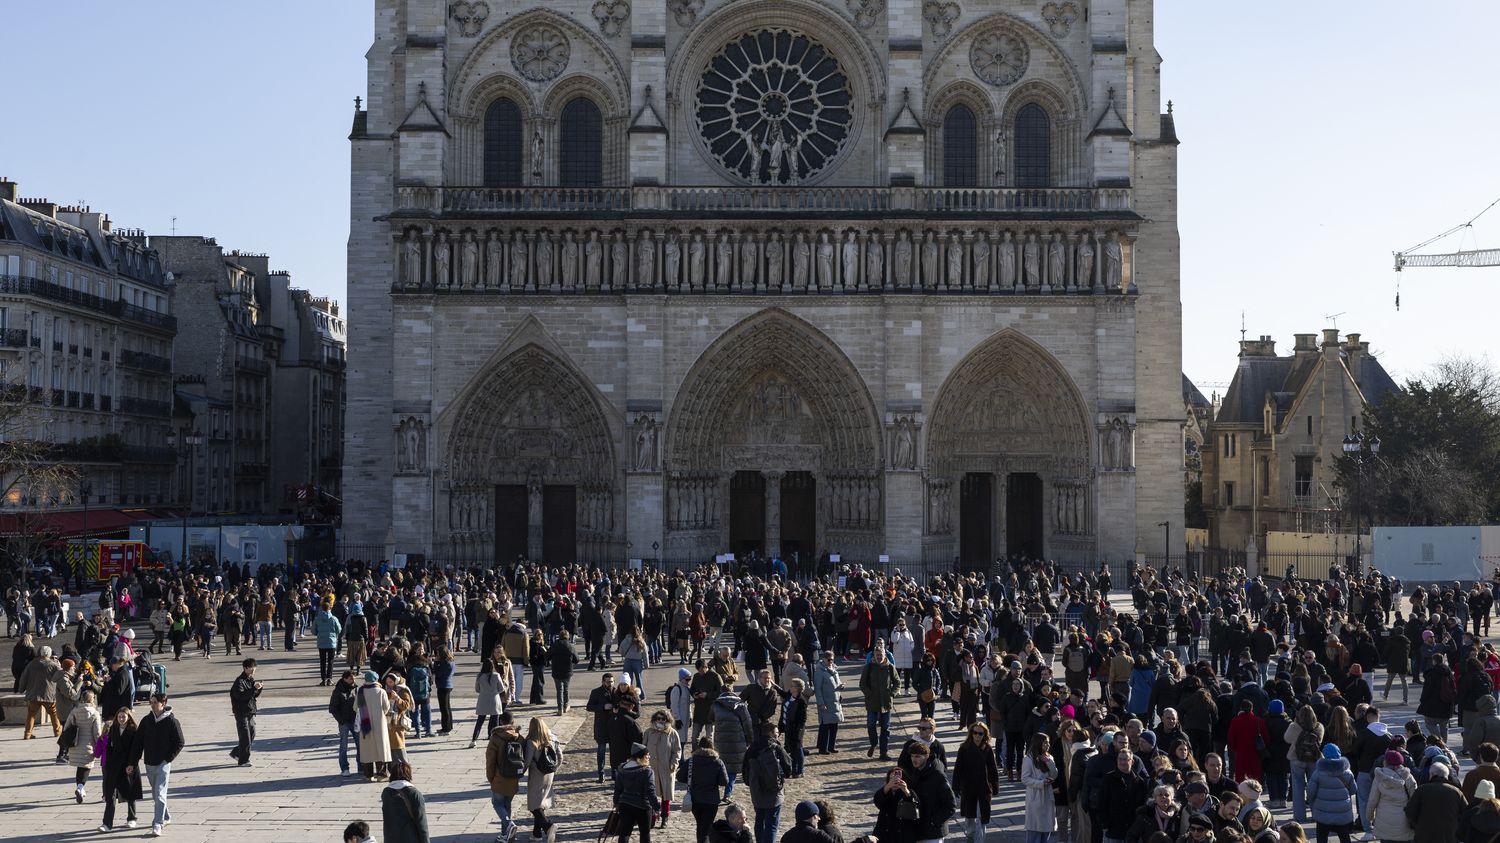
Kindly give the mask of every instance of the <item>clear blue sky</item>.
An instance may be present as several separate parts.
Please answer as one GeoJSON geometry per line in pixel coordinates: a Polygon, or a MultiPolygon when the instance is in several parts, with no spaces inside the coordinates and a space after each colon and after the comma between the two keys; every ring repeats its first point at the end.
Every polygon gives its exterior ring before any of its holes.
{"type": "MultiPolygon", "coordinates": [[[[1175,101],[1179,136],[1185,371],[1200,383],[1227,382],[1233,373],[1242,312],[1249,335],[1272,334],[1286,350],[1293,333],[1319,331],[1336,312],[1341,330],[1361,332],[1396,376],[1417,375],[1447,353],[1483,354],[1500,301],[1500,269],[1407,270],[1398,314],[1391,254],[1470,217],[1500,195],[1494,152],[1500,119],[1494,107],[1493,33],[1500,30],[1500,2],[1456,0],[1435,11],[1397,0],[1344,4],[1282,0],[1245,4],[1197,0],[1157,0],[1155,16],[1165,95],[1175,101]]],[[[348,190],[348,135],[354,95],[362,95],[373,13],[367,0],[103,3],[26,3],[4,2],[7,53],[6,130],[0,133],[0,175],[20,181],[24,195],[87,202],[122,225],[165,234],[176,216],[178,233],[213,235],[227,248],[265,252],[301,286],[343,299],[348,190]]],[[[1500,246],[1499,208],[1453,247],[1500,246]]]]}

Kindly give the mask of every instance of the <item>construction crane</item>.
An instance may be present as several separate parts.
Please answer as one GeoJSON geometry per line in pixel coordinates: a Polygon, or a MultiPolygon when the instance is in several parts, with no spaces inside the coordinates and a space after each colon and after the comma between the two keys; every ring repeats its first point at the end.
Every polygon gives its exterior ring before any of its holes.
{"type": "MultiPolygon", "coordinates": [[[[1406,250],[1394,253],[1394,270],[1399,273],[1406,268],[1439,267],[1489,267],[1500,266],[1500,248],[1464,250],[1445,253],[1413,254],[1458,232],[1472,229],[1474,222],[1500,203],[1497,199],[1469,220],[1406,250]]],[[[1399,274],[1395,304],[1399,311],[1400,305],[1399,274]]]]}

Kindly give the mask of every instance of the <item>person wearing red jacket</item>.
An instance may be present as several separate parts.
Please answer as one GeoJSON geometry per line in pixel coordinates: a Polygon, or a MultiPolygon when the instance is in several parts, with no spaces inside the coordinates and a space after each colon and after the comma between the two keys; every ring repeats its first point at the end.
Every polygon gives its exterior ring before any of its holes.
{"type": "Polygon", "coordinates": [[[1227,747],[1230,752],[1235,782],[1241,782],[1248,778],[1262,780],[1262,765],[1261,758],[1269,741],[1269,734],[1265,720],[1254,713],[1253,704],[1249,699],[1240,701],[1239,711],[1230,723],[1227,740],[1227,747]]]}

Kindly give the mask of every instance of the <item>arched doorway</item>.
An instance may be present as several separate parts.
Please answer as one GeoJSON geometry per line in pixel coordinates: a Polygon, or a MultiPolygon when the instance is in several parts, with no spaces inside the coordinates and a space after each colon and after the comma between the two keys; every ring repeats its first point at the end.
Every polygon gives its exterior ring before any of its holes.
{"type": "Polygon", "coordinates": [[[741,321],[712,344],[689,371],[668,413],[665,447],[667,479],[667,550],[674,558],[701,558],[727,549],[811,560],[825,551],[847,555],[851,559],[872,559],[881,551],[883,519],[879,423],[872,399],[857,371],[834,343],[813,326],[776,308],[741,321]]]}
{"type": "Polygon", "coordinates": [[[524,344],[479,375],[460,398],[448,433],[447,464],[436,517],[440,526],[446,523],[451,558],[508,562],[520,556],[555,563],[616,561],[618,546],[615,449],[611,426],[593,388],[568,362],[536,344],[524,344]]]}
{"type": "Polygon", "coordinates": [[[1018,554],[1036,558],[1084,558],[1093,552],[1093,534],[1088,425],[1084,404],[1068,373],[1051,354],[1015,331],[1004,331],[979,344],[948,376],[933,405],[928,443],[927,496],[924,554],[929,558],[958,559],[966,569],[986,569],[1000,555],[1018,554]]]}

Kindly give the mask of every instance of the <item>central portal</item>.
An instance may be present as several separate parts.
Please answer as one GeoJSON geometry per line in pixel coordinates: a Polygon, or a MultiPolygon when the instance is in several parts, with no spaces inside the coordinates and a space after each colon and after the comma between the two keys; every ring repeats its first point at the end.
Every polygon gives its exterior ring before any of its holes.
{"type": "Polygon", "coordinates": [[[795,554],[799,560],[806,561],[816,558],[816,480],[811,472],[800,471],[786,473],[781,480],[780,523],[781,546],[780,553],[783,558],[790,558],[795,554]]]}
{"type": "Polygon", "coordinates": [[[960,489],[960,559],[962,567],[965,571],[987,570],[993,558],[993,475],[985,473],[968,473],[962,479],[960,489]]]}
{"type": "Polygon", "coordinates": [[[732,552],[745,556],[765,552],[766,509],[765,494],[766,488],[764,476],[759,471],[737,471],[730,481],[730,547],[732,552]]]}

